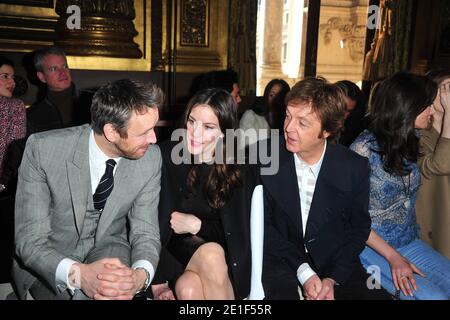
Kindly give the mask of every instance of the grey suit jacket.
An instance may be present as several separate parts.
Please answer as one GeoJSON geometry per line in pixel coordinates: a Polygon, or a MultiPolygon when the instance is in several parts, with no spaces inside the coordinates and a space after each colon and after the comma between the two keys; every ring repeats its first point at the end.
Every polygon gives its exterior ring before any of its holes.
{"type": "MultiPolygon", "coordinates": [[[[78,245],[89,198],[92,197],[89,163],[89,137],[91,130],[89,124],[65,129],[49,131],[29,136],[19,172],[15,212],[15,228],[16,256],[13,268],[13,278],[19,295],[22,299],[37,277],[56,292],[55,274],[58,265],[62,259],[70,257],[78,245]]],[[[159,259],[160,241],[157,210],[160,190],[161,154],[158,146],[152,145],[143,157],[138,160],[121,159],[116,170],[114,189],[109,197],[100,219],[95,237],[95,244],[118,243],[129,245],[131,249],[131,263],[140,260],[148,260],[156,268],[159,259]]]]}

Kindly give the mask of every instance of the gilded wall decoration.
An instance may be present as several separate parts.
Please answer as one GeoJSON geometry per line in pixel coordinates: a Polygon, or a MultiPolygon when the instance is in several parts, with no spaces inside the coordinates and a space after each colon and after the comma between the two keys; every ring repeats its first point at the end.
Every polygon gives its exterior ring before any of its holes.
{"type": "Polygon", "coordinates": [[[353,61],[358,63],[364,59],[365,39],[366,25],[355,25],[348,21],[343,21],[341,18],[335,17],[329,19],[327,23],[320,25],[320,32],[324,39],[326,45],[330,44],[332,40],[333,35],[332,30],[338,30],[344,47],[348,48],[350,57],[353,61]]]}
{"type": "MultiPolygon", "coordinates": [[[[84,13],[95,14],[108,14],[108,20],[106,24],[90,25],[82,19],[81,30],[75,30],[82,40],[78,43],[79,47],[76,52],[64,45],[64,49],[69,52],[67,57],[69,65],[72,69],[128,71],[150,71],[152,66],[151,55],[151,36],[152,32],[151,23],[152,12],[150,0],[78,0],[68,1],[58,0],[58,10],[54,0],[55,7],[49,8],[42,6],[24,4],[29,1],[14,1],[15,4],[4,4],[5,0],[0,0],[0,50],[12,52],[29,52],[44,47],[63,44],[65,33],[68,29],[55,10],[61,13],[70,5],[74,4],[81,5],[84,13]],[[100,48],[106,49],[104,44],[113,39],[117,42],[111,47],[116,53],[102,52],[100,48]],[[92,44],[97,46],[97,50],[92,50],[92,44]],[[91,36],[95,30],[97,38],[91,36]],[[112,29],[121,31],[112,33],[112,29]],[[123,37],[127,37],[126,42],[123,37]]],[[[80,18],[83,19],[83,12],[80,18]]]]}
{"type": "Polygon", "coordinates": [[[163,33],[163,12],[164,8],[163,4],[161,0],[151,0],[152,11],[150,19],[152,27],[151,34],[151,59],[152,71],[164,71],[164,63],[162,55],[163,41],[162,37],[163,33]]]}
{"type": "Polygon", "coordinates": [[[86,56],[92,55],[113,57],[136,58],[142,58],[142,53],[138,46],[133,39],[138,34],[134,26],[133,21],[136,16],[133,0],[57,0],[55,9],[56,13],[60,16],[57,27],[58,39],[55,44],[63,48],[69,55],[86,56]],[[80,29],[69,29],[66,24],[72,13],[67,13],[67,8],[72,5],[77,5],[81,11],[81,18],[80,29]]]}
{"type": "Polygon", "coordinates": [[[31,4],[27,1],[10,1],[0,0],[0,50],[14,52],[28,52],[44,46],[48,46],[53,44],[57,37],[55,30],[58,17],[54,11],[53,7],[49,8],[45,7],[43,3],[48,3],[48,1],[41,1],[31,4]],[[21,6],[16,4],[21,2],[21,6]]]}
{"type": "Polygon", "coordinates": [[[209,13],[210,0],[182,0],[181,3],[181,46],[208,46],[209,13]]]}
{"type": "Polygon", "coordinates": [[[3,3],[15,5],[22,5],[38,7],[42,7],[53,8],[54,6],[54,1],[52,0],[0,0],[0,3],[3,3]]]}
{"type": "Polygon", "coordinates": [[[228,66],[228,45],[229,23],[229,1],[219,0],[169,0],[163,1],[162,44],[161,65],[165,71],[176,70],[176,72],[197,73],[201,73],[219,69],[226,69],[228,66]]]}

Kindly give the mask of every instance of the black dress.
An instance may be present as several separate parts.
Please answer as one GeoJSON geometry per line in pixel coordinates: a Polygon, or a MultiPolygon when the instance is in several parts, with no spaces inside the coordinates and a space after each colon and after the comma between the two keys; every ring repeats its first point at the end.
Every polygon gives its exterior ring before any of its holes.
{"type": "Polygon", "coordinates": [[[243,299],[247,297],[250,289],[251,265],[250,222],[251,199],[253,191],[259,180],[256,167],[252,165],[239,165],[241,175],[242,185],[234,189],[230,199],[221,210],[214,210],[208,205],[203,189],[211,166],[206,164],[199,164],[198,184],[191,191],[186,188],[186,178],[193,165],[182,163],[173,163],[172,154],[178,142],[172,141],[165,141],[160,144],[162,159],[161,188],[159,203],[159,220],[162,249],[158,266],[152,284],[159,284],[167,281],[172,288],[178,278],[184,271],[187,264],[198,247],[206,242],[218,242],[223,247],[230,277],[233,287],[236,299],[243,299]],[[195,237],[190,234],[178,235],[173,232],[170,225],[170,219],[173,211],[194,214],[202,220],[201,228],[195,237]]]}
{"type": "MultiPolygon", "coordinates": [[[[212,234],[207,234],[201,229],[197,235],[187,234],[178,234],[172,233],[171,237],[167,245],[169,251],[185,268],[189,262],[192,256],[201,245],[207,242],[214,242],[218,243],[226,250],[225,236],[222,229],[219,210],[215,210],[209,206],[203,189],[207,182],[208,176],[212,166],[207,164],[198,164],[197,167],[198,180],[192,191],[185,185],[181,202],[178,211],[184,213],[193,214],[202,221],[202,225],[206,224],[219,226],[218,231],[212,234]]],[[[183,170],[185,174],[191,170],[191,165],[182,165],[187,166],[187,170],[183,170]]],[[[183,181],[187,181],[187,175],[178,177],[183,181]]]]}

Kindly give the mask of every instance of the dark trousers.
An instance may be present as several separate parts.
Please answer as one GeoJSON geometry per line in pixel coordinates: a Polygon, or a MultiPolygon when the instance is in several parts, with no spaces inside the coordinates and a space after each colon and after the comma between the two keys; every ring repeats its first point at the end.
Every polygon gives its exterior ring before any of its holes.
{"type": "Polygon", "coordinates": [[[295,273],[283,260],[270,256],[265,256],[264,259],[263,266],[262,281],[265,294],[265,300],[300,300],[298,289],[299,284],[295,273]]]}
{"type": "MultiPolygon", "coordinates": [[[[266,256],[264,260],[262,281],[265,293],[265,300],[297,300],[300,298],[299,293],[299,283],[297,278],[296,271],[292,270],[285,262],[278,258],[274,257],[266,256]]],[[[369,289],[367,285],[367,281],[370,275],[364,269],[359,263],[348,282],[344,285],[335,285],[335,300],[392,300],[392,297],[383,289],[369,289]]]]}
{"type": "Polygon", "coordinates": [[[12,260],[14,245],[14,196],[15,192],[7,192],[10,190],[6,190],[0,193],[0,283],[6,283],[11,282],[12,278],[11,277],[12,260]]]}
{"type": "MultiPolygon", "coordinates": [[[[351,277],[345,286],[335,286],[335,299],[338,300],[392,300],[391,295],[380,286],[380,289],[369,289],[367,283],[370,276],[362,266],[359,262],[353,273],[351,277]]],[[[372,282],[370,279],[368,283],[372,282]]]]}

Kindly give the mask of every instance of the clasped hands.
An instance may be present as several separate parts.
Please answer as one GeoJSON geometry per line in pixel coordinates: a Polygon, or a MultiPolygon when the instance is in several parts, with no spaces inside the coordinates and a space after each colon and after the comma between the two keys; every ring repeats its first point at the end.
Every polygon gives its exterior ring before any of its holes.
{"type": "Polygon", "coordinates": [[[325,278],[321,280],[317,275],[313,275],[304,283],[303,288],[303,292],[306,300],[335,300],[334,295],[334,289],[335,281],[330,278],[325,278]]]}
{"type": "Polygon", "coordinates": [[[144,285],[146,278],[146,272],[142,269],[133,269],[123,264],[118,258],[106,258],[89,264],[76,263],[72,265],[69,274],[78,274],[78,284],[74,283],[72,279],[68,280],[73,284],[79,286],[82,291],[89,297],[96,300],[131,300],[134,296],[144,285]]]}

